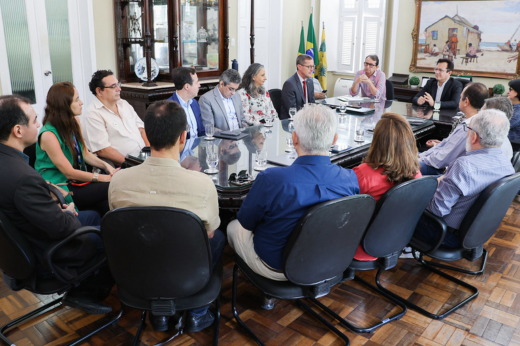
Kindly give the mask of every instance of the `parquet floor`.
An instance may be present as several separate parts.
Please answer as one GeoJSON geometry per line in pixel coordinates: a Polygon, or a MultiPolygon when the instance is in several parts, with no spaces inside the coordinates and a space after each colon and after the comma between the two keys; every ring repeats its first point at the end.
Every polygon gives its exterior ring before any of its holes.
{"type": "MultiPolygon", "coordinates": [[[[486,246],[490,254],[485,273],[477,277],[461,274],[454,274],[480,289],[479,297],[442,321],[429,319],[411,310],[400,320],[390,323],[371,334],[356,334],[346,331],[352,345],[382,346],[411,345],[487,346],[496,345],[520,345],[520,204],[514,201],[500,227],[486,246]]],[[[239,285],[239,313],[246,322],[268,346],[287,345],[343,345],[340,339],[290,301],[278,301],[272,311],[260,310],[261,295],[259,291],[243,278],[239,285]]],[[[382,275],[384,285],[432,311],[439,311],[468,295],[465,290],[434,274],[430,274],[419,266],[413,259],[401,259],[396,267],[382,275]]],[[[33,345],[62,345],[80,335],[84,335],[111,316],[88,315],[78,310],[62,307],[57,310],[11,331],[8,336],[20,346],[33,345]]],[[[393,314],[392,305],[354,282],[347,282],[336,286],[330,294],[320,300],[342,316],[363,326],[374,320],[393,314]]],[[[221,295],[222,315],[219,345],[226,346],[256,345],[237,325],[232,317],[231,306],[232,268],[232,250],[228,247],[224,253],[225,268],[221,295]]],[[[0,326],[48,301],[53,297],[34,295],[26,291],[13,292],[0,282],[0,326]]],[[[117,325],[108,328],[94,336],[85,345],[127,345],[132,343],[140,317],[140,311],[128,309],[117,325]]],[[[213,328],[202,332],[185,334],[173,340],[169,345],[211,345],[213,328]]],[[[151,345],[167,337],[168,333],[154,332],[148,324],[143,334],[141,345],[151,345]]],[[[116,310],[119,306],[116,289],[107,300],[116,310]]],[[[375,272],[368,272],[361,275],[365,280],[373,279],[375,272]]],[[[461,261],[461,265],[469,267],[467,262],[461,261]]]]}

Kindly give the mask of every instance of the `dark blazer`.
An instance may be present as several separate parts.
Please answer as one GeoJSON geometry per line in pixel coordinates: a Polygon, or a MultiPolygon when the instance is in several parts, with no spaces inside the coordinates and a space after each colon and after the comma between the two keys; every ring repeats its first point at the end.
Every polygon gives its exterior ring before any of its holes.
{"type": "MultiPolygon", "coordinates": [[[[281,110],[278,118],[282,120],[290,118],[288,112],[290,108],[294,107],[298,110],[302,109],[305,102],[302,84],[300,82],[297,72],[292,76],[284,83],[282,91],[282,101],[281,110]]],[[[314,87],[312,79],[308,78],[306,81],[308,100],[309,103],[315,103],[314,91],[314,87]]]]}
{"type": "MultiPolygon", "coordinates": [[[[446,83],[441,96],[441,109],[457,109],[459,104],[461,94],[463,89],[461,83],[457,80],[451,77],[446,83]]],[[[437,93],[437,89],[438,83],[436,79],[430,79],[417,95],[413,98],[413,104],[418,105],[417,100],[427,92],[431,95],[434,100],[435,100],[437,93]]]]}
{"type": "MultiPolygon", "coordinates": [[[[201,115],[201,112],[200,107],[197,101],[198,100],[193,99],[193,102],[191,103],[191,107],[196,119],[197,125],[197,137],[205,136],[205,129],[201,115]]],[[[176,92],[167,100],[170,100],[176,102],[180,104],[178,96],[176,92]]],[[[188,133],[187,139],[191,138],[190,137],[190,134],[188,133]]]]}
{"type": "MultiPolygon", "coordinates": [[[[60,207],[52,200],[47,183],[28,163],[18,150],[0,143],[0,208],[13,224],[28,241],[31,245],[40,264],[48,271],[42,259],[44,249],[48,248],[53,242],[64,239],[75,230],[81,227],[80,221],[71,213],[62,211],[60,207]]],[[[96,247],[87,234],[69,242],[68,246],[58,249],[53,258],[61,274],[68,279],[77,277],[77,270],[96,255],[96,247]]]]}

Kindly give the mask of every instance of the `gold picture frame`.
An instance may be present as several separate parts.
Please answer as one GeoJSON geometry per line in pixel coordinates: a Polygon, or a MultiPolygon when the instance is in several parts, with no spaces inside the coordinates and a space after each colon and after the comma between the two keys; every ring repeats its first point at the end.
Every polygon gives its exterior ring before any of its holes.
{"type": "Polygon", "coordinates": [[[444,57],[452,60],[455,65],[454,74],[465,76],[475,76],[514,79],[520,79],[520,22],[516,21],[508,27],[504,27],[504,16],[511,15],[502,9],[507,5],[510,9],[511,4],[520,8],[520,0],[507,1],[501,0],[445,0],[441,1],[429,0],[415,0],[416,14],[414,28],[412,32],[413,50],[411,63],[409,68],[409,72],[428,72],[432,73],[438,59],[444,57]],[[464,17],[464,13],[470,13],[473,19],[477,18],[477,24],[471,22],[464,17]],[[505,29],[503,33],[486,34],[497,27],[505,29]],[[502,40],[505,42],[484,42],[493,38],[497,40],[502,40]],[[496,27],[490,24],[491,20],[496,20],[496,27]],[[493,11],[501,15],[493,15],[493,11]],[[516,31],[511,28],[516,27],[516,31]]]}

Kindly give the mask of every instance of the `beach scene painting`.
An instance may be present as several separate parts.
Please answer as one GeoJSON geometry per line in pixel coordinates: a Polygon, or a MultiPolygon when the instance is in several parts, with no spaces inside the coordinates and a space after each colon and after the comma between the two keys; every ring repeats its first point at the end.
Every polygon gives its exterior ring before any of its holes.
{"type": "Polygon", "coordinates": [[[496,1],[436,1],[416,0],[416,21],[414,31],[411,35],[414,39],[414,50],[410,72],[433,72],[436,62],[440,57],[454,61],[456,73],[477,76],[484,76],[510,78],[518,78],[520,67],[518,59],[520,52],[520,0],[496,1]]]}

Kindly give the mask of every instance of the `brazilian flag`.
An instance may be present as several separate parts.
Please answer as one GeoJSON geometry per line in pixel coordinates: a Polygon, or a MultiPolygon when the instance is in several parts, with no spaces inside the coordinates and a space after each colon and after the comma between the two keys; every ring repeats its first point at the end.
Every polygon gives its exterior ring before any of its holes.
{"type": "Polygon", "coordinates": [[[298,51],[298,55],[305,54],[305,42],[304,35],[303,20],[302,22],[301,35],[300,39],[300,43],[298,51]]]}
{"type": "Polygon", "coordinates": [[[309,23],[307,37],[306,50],[306,54],[311,56],[314,60],[314,65],[317,66],[319,65],[319,58],[317,52],[317,46],[315,32],[313,27],[312,12],[310,16],[309,23]]]}
{"type": "Polygon", "coordinates": [[[321,87],[325,90],[327,89],[327,66],[326,51],[325,34],[325,30],[323,27],[321,42],[319,52],[318,54],[320,63],[317,67],[316,69],[316,73],[320,82],[321,87]]]}

